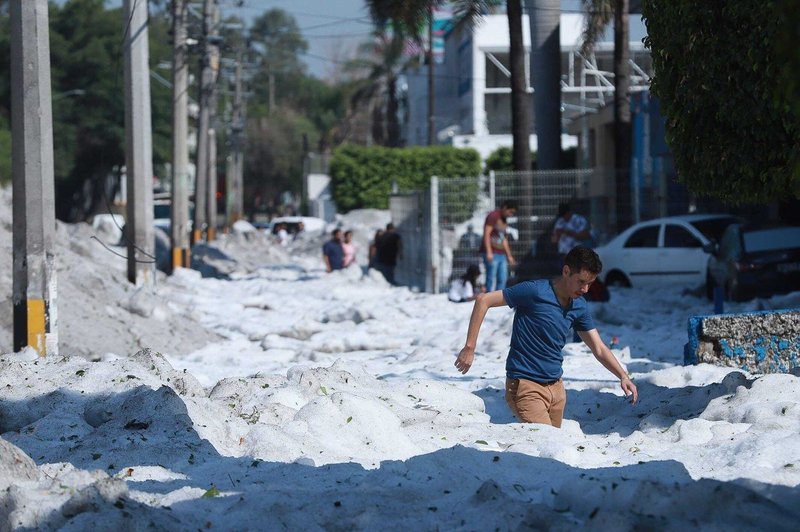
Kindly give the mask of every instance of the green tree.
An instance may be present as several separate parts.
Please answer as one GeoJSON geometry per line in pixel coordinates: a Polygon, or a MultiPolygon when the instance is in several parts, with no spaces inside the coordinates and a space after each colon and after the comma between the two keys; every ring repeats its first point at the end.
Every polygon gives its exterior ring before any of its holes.
{"type": "Polygon", "coordinates": [[[351,116],[357,114],[360,108],[365,107],[372,109],[370,116],[371,141],[379,145],[394,147],[400,146],[400,127],[398,114],[397,79],[405,59],[403,53],[405,41],[400,32],[387,32],[385,27],[376,32],[375,43],[369,42],[364,43],[358,48],[359,56],[346,65],[345,72],[357,77],[350,100],[351,104],[351,116]]]}
{"type": "MultiPolygon", "coordinates": [[[[481,15],[487,11],[490,6],[497,4],[500,0],[453,0],[449,2],[445,0],[366,0],[367,6],[377,30],[377,35],[383,35],[391,30],[392,34],[392,41],[401,42],[406,39],[414,40],[418,45],[422,43],[432,21],[435,9],[447,3],[454,7],[454,18],[472,25],[480,21],[481,15]]],[[[432,143],[434,118],[432,114],[434,104],[433,99],[435,92],[433,88],[432,50],[430,42],[426,59],[429,65],[429,119],[429,143],[432,143]]],[[[387,53],[395,53],[395,47],[386,47],[387,53]]],[[[396,108],[388,109],[386,114],[396,113],[396,108]]],[[[396,100],[386,99],[389,105],[396,104],[396,100]]]]}
{"type": "MultiPolygon", "coordinates": [[[[124,91],[122,71],[123,59],[122,40],[123,18],[120,8],[106,9],[103,0],[70,0],[61,5],[53,3],[49,6],[54,158],[54,169],[56,185],[56,214],[60,219],[78,220],[109,206],[114,185],[113,169],[124,164],[124,91]]],[[[169,153],[170,96],[167,89],[153,84],[152,91],[154,142],[154,160],[156,164],[166,161],[169,153]]],[[[150,20],[151,68],[168,58],[167,22],[162,12],[154,11],[150,20]]],[[[0,9],[0,79],[8,80],[9,66],[8,13],[0,9]]],[[[7,119],[0,122],[0,128],[7,131],[10,101],[10,83],[1,83],[0,88],[0,114],[7,119]]],[[[0,156],[4,147],[4,133],[0,133],[0,156]]]]}
{"type": "Polygon", "coordinates": [[[250,42],[258,54],[259,69],[253,82],[258,101],[269,102],[268,112],[273,112],[278,104],[278,95],[290,95],[293,87],[304,73],[304,66],[299,56],[308,50],[308,44],[302,36],[295,20],[291,15],[282,9],[275,8],[267,11],[255,20],[249,31],[250,42]]]}
{"type": "Polygon", "coordinates": [[[284,191],[299,192],[304,150],[303,139],[304,135],[312,142],[316,142],[318,138],[317,129],[308,119],[290,108],[282,106],[269,116],[249,120],[247,131],[248,142],[246,146],[244,176],[245,198],[249,199],[251,209],[258,195],[264,203],[275,198],[284,191]]]}
{"type": "MultiPolygon", "coordinates": [[[[800,114],[791,97],[783,88],[793,84],[797,73],[786,66],[787,56],[775,52],[786,33],[797,32],[797,27],[783,29],[798,18],[776,16],[782,3],[775,0],[756,2],[733,0],[724,3],[681,0],[646,0],[642,6],[648,32],[645,43],[651,50],[655,73],[650,89],[659,98],[666,120],[666,135],[673,154],[679,179],[697,194],[721,199],[734,204],[767,202],[800,196],[800,178],[795,171],[800,160],[800,114]]],[[[796,55],[796,40],[792,46],[796,55]]]]}

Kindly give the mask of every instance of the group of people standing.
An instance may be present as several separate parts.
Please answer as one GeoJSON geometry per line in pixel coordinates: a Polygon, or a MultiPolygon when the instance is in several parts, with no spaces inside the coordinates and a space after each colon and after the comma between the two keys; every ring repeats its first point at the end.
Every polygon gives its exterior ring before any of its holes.
{"type": "MultiPolygon", "coordinates": [[[[465,273],[451,283],[449,299],[456,302],[473,300],[481,290],[487,291],[502,290],[507,286],[510,268],[516,265],[509,241],[508,219],[517,214],[517,203],[511,199],[502,202],[499,208],[490,212],[486,217],[478,245],[478,250],[484,266],[485,276],[485,287],[479,287],[477,280],[481,273],[476,263],[468,264],[465,273]]],[[[590,224],[586,218],[574,212],[569,203],[561,203],[558,208],[558,215],[553,224],[552,231],[547,237],[557,249],[560,265],[568,252],[578,245],[593,246],[590,224]]]]}
{"type": "MultiPolygon", "coordinates": [[[[394,273],[397,263],[402,254],[402,241],[393,224],[388,223],[385,230],[378,230],[370,243],[368,252],[369,262],[364,271],[373,268],[377,270],[392,284],[396,284],[394,273]]],[[[322,246],[323,259],[327,272],[343,269],[353,264],[357,264],[356,254],[359,249],[353,239],[353,230],[343,231],[339,228],[335,228],[331,234],[331,239],[322,246]]]]}
{"type": "Polygon", "coordinates": [[[352,264],[356,263],[356,255],[357,247],[353,240],[353,230],[348,230],[344,232],[339,228],[335,228],[331,234],[331,239],[322,246],[323,258],[327,272],[344,269],[352,264]]]}

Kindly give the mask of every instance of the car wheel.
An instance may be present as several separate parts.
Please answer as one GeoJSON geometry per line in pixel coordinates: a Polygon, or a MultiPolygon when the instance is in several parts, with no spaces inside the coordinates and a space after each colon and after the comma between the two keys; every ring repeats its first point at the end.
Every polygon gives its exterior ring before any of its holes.
{"type": "Polygon", "coordinates": [[[606,283],[608,286],[619,287],[629,287],[631,286],[630,282],[626,276],[622,273],[616,270],[609,273],[606,279],[606,283]]]}

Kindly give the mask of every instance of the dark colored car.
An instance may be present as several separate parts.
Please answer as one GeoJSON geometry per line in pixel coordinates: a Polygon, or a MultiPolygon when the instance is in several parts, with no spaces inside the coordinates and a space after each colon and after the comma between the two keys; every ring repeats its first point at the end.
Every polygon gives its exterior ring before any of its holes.
{"type": "Polygon", "coordinates": [[[718,245],[708,245],[712,254],[709,264],[709,275],[717,285],[724,288],[726,300],[744,301],[757,297],[765,297],[800,290],[800,226],[785,226],[767,227],[737,223],[729,226],[723,234],[718,245]]]}

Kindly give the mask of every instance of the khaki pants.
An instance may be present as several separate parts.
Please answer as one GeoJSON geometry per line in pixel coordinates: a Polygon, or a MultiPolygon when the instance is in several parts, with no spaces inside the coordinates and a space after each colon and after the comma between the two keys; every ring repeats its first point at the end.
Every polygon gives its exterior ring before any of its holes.
{"type": "Polygon", "coordinates": [[[549,384],[542,384],[524,379],[515,379],[507,378],[505,398],[514,415],[522,422],[547,424],[559,428],[562,422],[566,399],[565,389],[561,379],[549,384]]]}

